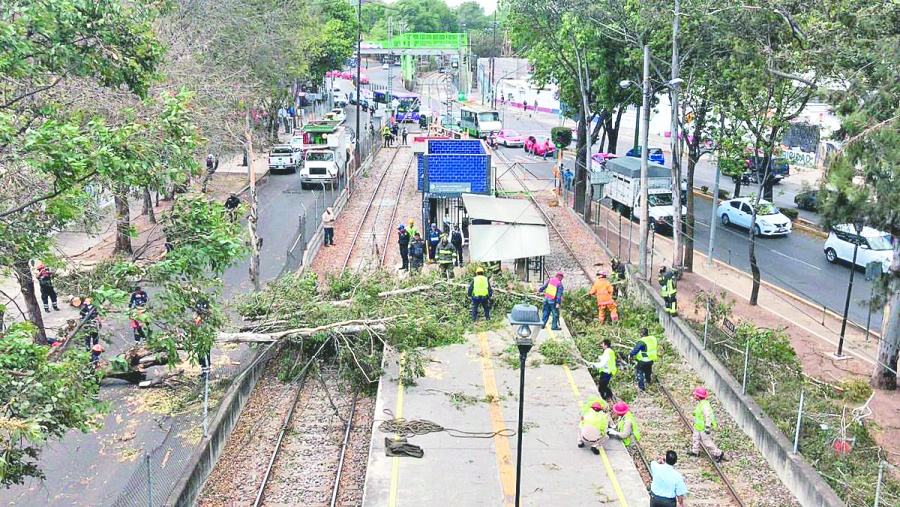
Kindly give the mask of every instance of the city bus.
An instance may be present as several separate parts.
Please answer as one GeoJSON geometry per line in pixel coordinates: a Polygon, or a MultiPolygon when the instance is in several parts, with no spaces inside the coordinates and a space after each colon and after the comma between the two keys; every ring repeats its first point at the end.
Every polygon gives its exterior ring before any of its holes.
{"type": "Polygon", "coordinates": [[[501,130],[502,126],[499,113],[493,109],[474,106],[463,106],[460,111],[460,128],[471,136],[485,139],[501,130]]]}
{"type": "Polygon", "coordinates": [[[420,99],[418,94],[412,92],[402,91],[394,91],[391,95],[391,101],[387,100],[388,93],[382,90],[373,92],[375,102],[386,104],[390,107],[396,107],[395,115],[397,122],[419,122],[420,118],[420,99]]]}

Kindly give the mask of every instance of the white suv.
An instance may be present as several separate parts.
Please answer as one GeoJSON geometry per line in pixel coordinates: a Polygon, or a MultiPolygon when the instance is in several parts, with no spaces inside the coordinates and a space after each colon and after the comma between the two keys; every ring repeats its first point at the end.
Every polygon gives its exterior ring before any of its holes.
{"type": "Polygon", "coordinates": [[[892,260],[892,239],[889,233],[866,227],[862,229],[861,234],[857,234],[853,226],[849,224],[840,224],[835,226],[824,243],[824,253],[827,260],[832,263],[839,261],[852,262],[855,243],[859,245],[857,253],[856,265],[864,268],[871,262],[881,262],[883,274],[889,272],[892,260]]]}

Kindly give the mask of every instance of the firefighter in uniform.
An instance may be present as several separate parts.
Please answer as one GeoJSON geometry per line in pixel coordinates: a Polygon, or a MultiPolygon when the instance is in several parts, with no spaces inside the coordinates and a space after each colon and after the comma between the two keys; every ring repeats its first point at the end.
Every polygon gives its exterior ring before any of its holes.
{"type": "Polygon", "coordinates": [[[473,322],[477,321],[479,306],[483,307],[486,320],[490,321],[490,302],[492,295],[492,288],[490,284],[490,280],[486,277],[484,268],[479,267],[475,270],[476,275],[471,282],[468,290],[468,294],[472,301],[472,318],[473,322]]]}
{"type": "Polygon", "coordinates": [[[629,355],[636,358],[637,362],[636,369],[636,374],[639,390],[645,392],[645,383],[649,385],[651,383],[653,363],[658,360],[658,340],[656,337],[649,335],[647,328],[641,328],[640,333],[641,338],[636,343],[629,355]]]}
{"type": "Polygon", "coordinates": [[[454,246],[450,244],[446,236],[441,236],[441,240],[437,247],[436,259],[441,269],[441,276],[450,279],[454,279],[454,262],[456,258],[456,250],[454,246]]]}
{"type": "Polygon", "coordinates": [[[676,302],[677,289],[674,271],[670,271],[664,266],[660,268],[658,280],[660,287],[660,293],[665,303],[665,312],[673,316],[677,315],[677,300],[676,302]]]}
{"type": "Polygon", "coordinates": [[[616,304],[612,296],[613,291],[613,287],[607,278],[607,274],[604,270],[596,274],[598,277],[590,289],[589,296],[596,296],[598,311],[598,319],[601,325],[606,321],[606,315],[609,311],[611,321],[615,322],[619,320],[619,316],[616,304]]]}
{"type": "Polygon", "coordinates": [[[617,421],[616,429],[609,429],[607,433],[609,436],[620,439],[626,447],[631,445],[632,439],[636,442],[640,442],[641,438],[641,434],[634,417],[626,403],[620,401],[613,406],[612,413],[617,421]]]}

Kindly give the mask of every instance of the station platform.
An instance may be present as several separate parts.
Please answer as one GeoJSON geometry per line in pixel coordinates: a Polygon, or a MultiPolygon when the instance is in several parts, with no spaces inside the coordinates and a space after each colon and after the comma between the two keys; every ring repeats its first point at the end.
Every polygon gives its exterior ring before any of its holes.
{"type": "MultiPolygon", "coordinates": [[[[398,365],[387,366],[378,391],[363,502],[363,507],[418,507],[430,505],[465,506],[513,506],[515,497],[519,372],[502,359],[503,351],[515,342],[511,328],[469,334],[465,343],[430,350],[425,374],[415,386],[401,387],[398,382],[398,365]],[[487,438],[455,438],[444,432],[408,437],[408,442],[424,449],[423,458],[385,456],[385,438],[392,439],[395,435],[379,431],[380,422],[393,418],[384,409],[405,420],[427,420],[446,428],[491,434],[508,427],[514,436],[495,436],[487,438]]],[[[597,393],[588,371],[547,364],[533,365],[539,345],[553,332],[548,329],[531,336],[535,342],[526,367],[521,495],[521,506],[605,505],[623,507],[649,505],[648,493],[630,456],[620,441],[608,440],[598,457],[587,448],[577,448],[577,425],[580,417],[579,402],[597,393]]]]}

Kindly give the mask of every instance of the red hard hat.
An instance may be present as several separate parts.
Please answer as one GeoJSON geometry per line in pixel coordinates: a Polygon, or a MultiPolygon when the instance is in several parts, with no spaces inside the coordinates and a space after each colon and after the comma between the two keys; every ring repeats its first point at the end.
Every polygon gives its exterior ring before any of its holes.
{"type": "Polygon", "coordinates": [[[560,271],[559,270],[556,274],[557,279],[558,278],[562,278],[563,277],[563,273],[560,271]]]}
{"type": "Polygon", "coordinates": [[[98,344],[93,345],[92,349],[91,349],[93,352],[100,353],[104,352],[104,349],[102,345],[98,343],[98,344]]]}
{"type": "Polygon", "coordinates": [[[617,402],[613,407],[613,411],[617,416],[622,416],[628,412],[629,408],[627,404],[623,402],[617,402]]]}
{"type": "Polygon", "coordinates": [[[591,408],[595,411],[602,411],[603,409],[602,405],[598,402],[594,402],[591,406],[591,408]]]}
{"type": "Polygon", "coordinates": [[[706,389],[702,387],[699,387],[694,390],[693,394],[695,398],[701,399],[705,399],[708,397],[708,393],[706,389]]]}

